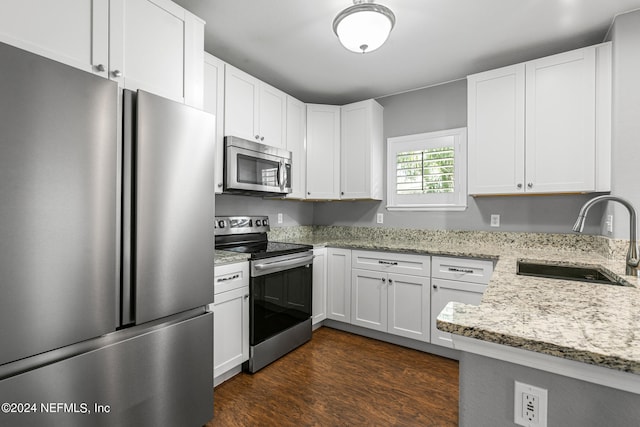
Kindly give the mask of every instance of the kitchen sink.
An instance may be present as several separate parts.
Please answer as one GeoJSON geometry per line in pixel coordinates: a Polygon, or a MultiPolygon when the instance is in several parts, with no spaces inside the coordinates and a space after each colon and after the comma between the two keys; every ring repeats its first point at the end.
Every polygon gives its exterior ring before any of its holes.
{"type": "Polygon", "coordinates": [[[594,267],[573,265],[540,263],[532,261],[518,260],[517,265],[517,274],[520,275],[541,277],[555,279],[572,280],[592,283],[622,286],[633,286],[622,278],[600,267],[594,267]]]}

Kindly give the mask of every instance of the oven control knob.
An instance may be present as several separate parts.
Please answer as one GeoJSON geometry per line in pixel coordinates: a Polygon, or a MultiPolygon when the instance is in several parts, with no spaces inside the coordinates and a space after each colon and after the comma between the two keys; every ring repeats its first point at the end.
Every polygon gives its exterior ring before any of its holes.
{"type": "Polygon", "coordinates": [[[218,223],[218,228],[224,228],[225,226],[225,221],[223,220],[219,220],[218,223]]]}
{"type": "Polygon", "coordinates": [[[263,226],[268,226],[268,219],[264,219],[263,222],[263,226]]]}
{"type": "Polygon", "coordinates": [[[262,225],[262,221],[258,219],[258,220],[255,221],[256,228],[257,227],[258,227],[262,225]]]}

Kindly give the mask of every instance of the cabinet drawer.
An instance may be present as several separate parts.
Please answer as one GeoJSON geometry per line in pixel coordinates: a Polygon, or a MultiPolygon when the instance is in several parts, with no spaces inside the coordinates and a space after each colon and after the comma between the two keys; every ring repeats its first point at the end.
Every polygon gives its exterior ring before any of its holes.
{"type": "Polygon", "coordinates": [[[493,271],[493,261],[489,260],[483,260],[448,257],[440,257],[434,256],[432,259],[432,277],[459,281],[486,284],[490,281],[493,271]]]}
{"type": "Polygon", "coordinates": [[[214,294],[216,294],[249,285],[249,262],[239,262],[241,263],[236,263],[217,266],[214,269],[214,294]]]}
{"type": "Polygon", "coordinates": [[[366,251],[352,251],[352,268],[364,269],[385,272],[407,274],[417,276],[430,276],[430,256],[408,254],[366,251]]]}

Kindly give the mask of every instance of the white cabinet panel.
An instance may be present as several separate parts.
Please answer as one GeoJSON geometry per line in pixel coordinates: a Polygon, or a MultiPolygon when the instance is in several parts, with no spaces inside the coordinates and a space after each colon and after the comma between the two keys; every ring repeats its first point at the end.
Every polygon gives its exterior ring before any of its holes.
{"type": "Polygon", "coordinates": [[[383,200],[383,171],[385,170],[383,158],[384,144],[382,131],[383,127],[383,107],[374,100],[366,100],[341,107],[341,135],[340,139],[341,155],[341,163],[340,178],[341,182],[340,195],[342,199],[368,199],[383,200]]]}
{"type": "Polygon", "coordinates": [[[484,290],[487,289],[485,285],[432,278],[431,307],[433,318],[431,322],[431,343],[451,348],[453,347],[450,333],[441,331],[437,327],[436,319],[438,315],[449,302],[453,301],[467,304],[476,305],[480,304],[484,290]]]}
{"type": "Polygon", "coordinates": [[[109,0],[87,0],[83,1],[71,0],[46,1],[40,0],[3,0],[0,7],[0,41],[4,42],[74,67],[106,77],[108,72],[109,39],[109,0]]]}
{"type": "Polygon", "coordinates": [[[468,124],[469,176],[468,185],[470,194],[503,193],[524,192],[524,122],[525,68],[522,64],[490,71],[468,77],[468,124]]]}
{"type": "Polygon", "coordinates": [[[387,283],[387,275],[381,272],[357,269],[353,269],[351,281],[351,323],[355,325],[362,326],[371,329],[387,332],[387,302],[388,298],[387,283]]]}
{"type": "Polygon", "coordinates": [[[307,161],[306,156],[306,105],[302,102],[290,96],[287,96],[286,144],[286,150],[291,151],[292,155],[292,192],[286,196],[289,199],[304,199],[306,195],[306,165],[307,161]]]}
{"type": "Polygon", "coordinates": [[[328,248],[327,253],[327,318],[340,321],[347,322],[351,322],[351,250],[334,248],[328,248]]]}
{"type": "Polygon", "coordinates": [[[258,132],[261,142],[274,147],[284,148],[286,143],[287,96],[285,93],[271,86],[262,83],[260,86],[259,101],[259,121],[258,132]]]}
{"type": "Polygon", "coordinates": [[[204,58],[203,107],[204,111],[214,114],[216,118],[216,122],[215,145],[216,167],[214,171],[214,177],[215,193],[220,194],[223,190],[223,174],[224,142],[223,138],[224,116],[224,62],[206,52],[204,58]]]}
{"type": "Polygon", "coordinates": [[[340,198],[340,106],[307,104],[307,198],[318,200],[336,200],[340,198]]]}
{"type": "Polygon", "coordinates": [[[396,273],[423,276],[429,276],[430,272],[430,257],[423,255],[383,252],[354,250],[352,254],[352,264],[354,268],[358,268],[391,273],[396,273]]]}
{"type": "Polygon", "coordinates": [[[389,333],[423,341],[429,341],[430,309],[430,279],[427,277],[419,277],[407,275],[388,274],[388,325],[387,329],[389,333]]]}
{"type": "Polygon", "coordinates": [[[326,319],[327,317],[327,248],[319,248],[313,250],[314,257],[313,264],[313,275],[312,316],[312,324],[316,324],[326,319]]]}
{"type": "Polygon", "coordinates": [[[249,352],[249,286],[243,287],[215,295],[215,303],[209,306],[214,313],[214,378],[219,376],[248,360],[249,352]]]}

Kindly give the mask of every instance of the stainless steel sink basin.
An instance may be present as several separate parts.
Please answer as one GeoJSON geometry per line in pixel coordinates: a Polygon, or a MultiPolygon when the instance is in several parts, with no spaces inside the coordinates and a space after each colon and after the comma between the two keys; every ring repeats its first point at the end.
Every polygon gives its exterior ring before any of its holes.
{"type": "Polygon", "coordinates": [[[539,263],[534,261],[518,260],[517,265],[517,274],[521,275],[541,277],[555,279],[572,280],[592,283],[625,286],[633,286],[622,278],[600,267],[592,267],[573,265],[539,263]]]}

